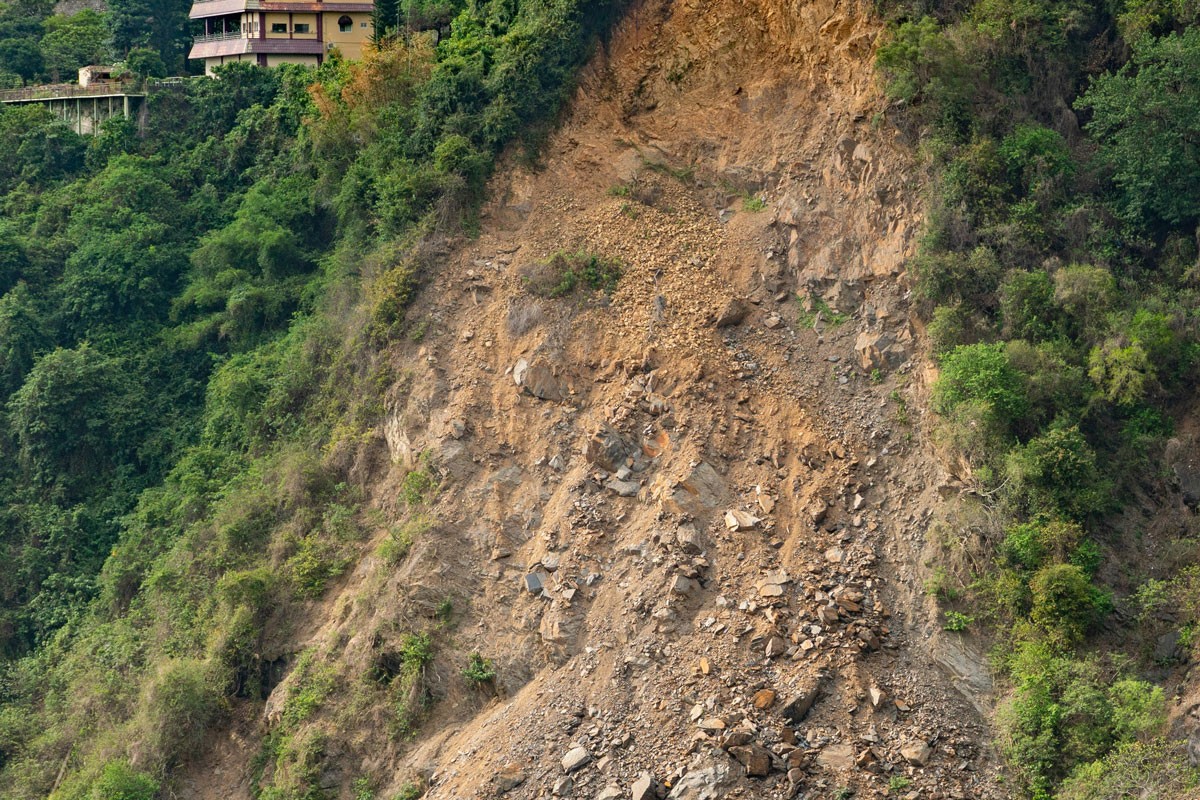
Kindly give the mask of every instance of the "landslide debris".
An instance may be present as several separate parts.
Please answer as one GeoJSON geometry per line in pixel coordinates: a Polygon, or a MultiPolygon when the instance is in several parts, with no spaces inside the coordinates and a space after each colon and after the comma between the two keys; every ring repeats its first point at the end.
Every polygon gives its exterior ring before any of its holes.
{"type": "MultiPolygon", "coordinates": [[[[355,771],[386,775],[379,797],[421,784],[427,798],[619,798],[811,797],[1007,798],[983,719],[954,683],[985,692],[976,654],[956,649],[961,674],[951,678],[937,662],[948,660],[919,615],[912,562],[920,551],[922,524],[947,477],[920,446],[920,421],[905,403],[922,386],[902,266],[919,227],[914,164],[871,117],[881,109],[869,62],[878,28],[868,3],[721,1],[700,6],[649,1],[636,6],[582,78],[571,116],[549,142],[539,169],[513,166],[494,180],[478,238],[458,243],[408,314],[413,337],[396,342],[390,355],[404,380],[394,392],[372,502],[388,520],[409,514],[398,498],[405,476],[424,463],[438,476],[427,527],[399,566],[369,555],[329,600],[296,645],[352,673],[416,626],[436,630],[437,655],[423,674],[430,701],[411,740],[389,734],[370,717],[339,718],[321,782],[349,797],[355,771]],[[577,274],[544,281],[553,266],[593,261],[619,265],[620,277],[611,293],[577,274]],[[496,665],[487,687],[467,685],[457,672],[470,653],[496,665]],[[436,628],[434,608],[452,600],[456,624],[436,628]]],[[[190,797],[230,796],[250,785],[249,765],[238,780],[205,784],[199,764],[190,797]]],[[[266,705],[277,710],[298,687],[285,679],[266,705]]]]}

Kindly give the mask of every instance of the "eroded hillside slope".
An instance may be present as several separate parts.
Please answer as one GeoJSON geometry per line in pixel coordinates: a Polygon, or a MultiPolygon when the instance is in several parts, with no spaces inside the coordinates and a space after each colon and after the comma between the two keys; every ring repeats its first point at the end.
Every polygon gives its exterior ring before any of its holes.
{"type": "Polygon", "coordinates": [[[423,781],[429,798],[576,796],[581,797],[839,796],[1004,797],[983,720],[953,684],[961,678],[969,694],[986,691],[986,677],[967,654],[933,646],[915,605],[910,563],[919,558],[921,524],[947,479],[921,447],[920,424],[907,399],[922,386],[902,267],[918,229],[917,169],[883,125],[870,63],[878,30],[868,3],[748,1],[669,3],[650,0],[633,9],[583,77],[572,110],[533,171],[514,166],[494,181],[480,236],[450,249],[409,314],[410,337],[392,353],[398,374],[382,449],[355,469],[373,474],[374,502],[391,524],[420,514],[420,533],[397,566],[374,550],[263,658],[306,661],[273,689],[263,719],[247,719],[194,768],[187,792],[196,797],[243,796],[285,767],[252,759],[264,731],[283,725],[320,664],[340,687],[288,732],[291,737],[321,736],[319,765],[321,786],[354,797],[356,775],[384,775],[381,797],[423,781]],[[368,682],[404,682],[404,693],[430,699],[412,738],[397,737],[382,711],[351,690],[368,682]],[[562,284],[556,252],[619,261],[623,274],[611,295],[562,284]],[[405,636],[428,631],[435,656],[413,676],[402,670],[405,636]],[[419,510],[398,500],[413,469],[437,477],[437,493],[419,510]],[[460,673],[472,652],[494,662],[495,678],[476,686],[460,673]]]}

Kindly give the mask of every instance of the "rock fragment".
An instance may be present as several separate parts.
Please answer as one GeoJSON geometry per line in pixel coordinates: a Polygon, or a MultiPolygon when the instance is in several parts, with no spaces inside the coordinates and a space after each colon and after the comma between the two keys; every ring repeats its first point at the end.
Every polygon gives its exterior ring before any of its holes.
{"type": "Polygon", "coordinates": [[[521,768],[519,764],[513,763],[508,763],[495,776],[496,789],[500,793],[504,793],[508,792],[524,783],[527,777],[525,773],[521,768]]]}
{"type": "Polygon", "coordinates": [[[784,706],[781,713],[786,721],[793,725],[800,723],[807,715],[823,691],[823,681],[817,681],[814,685],[802,691],[784,706]]]}
{"type": "Polygon", "coordinates": [[[713,318],[713,325],[717,328],[729,327],[740,324],[745,319],[749,312],[749,306],[744,300],[737,298],[730,298],[713,318]]]}
{"type": "Polygon", "coordinates": [[[631,800],[655,800],[657,794],[655,781],[651,773],[643,772],[640,776],[633,784],[631,788],[631,800]]]}
{"type": "Polygon", "coordinates": [[[932,749],[926,742],[919,740],[911,740],[901,747],[900,752],[901,756],[910,764],[914,766],[925,766],[928,762],[932,755],[932,749]]]}
{"type": "Polygon", "coordinates": [[[729,748],[729,753],[741,763],[745,769],[748,776],[755,777],[765,777],[770,774],[771,760],[769,752],[760,746],[751,744],[729,748]]]}
{"type": "Polygon", "coordinates": [[[781,636],[771,636],[768,640],[766,645],[765,652],[767,658],[776,658],[786,653],[787,649],[787,643],[781,636]]]}
{"type": "Polygon", "coordinates": [[[747,512],[735,509],[731,509],[725,512],[724,518],[725,524],[728,529],[732,531],[751,529],[757,526],[761,521],[759,518],[747,512]]]}
{"type": "Polygon", "coordinates": [[[576,746],[567,752],[561,759],[561,764],[563,771],[569,774],[574,772],[586,765],[593,759],[587,749],[581,746],[576,746]]]}

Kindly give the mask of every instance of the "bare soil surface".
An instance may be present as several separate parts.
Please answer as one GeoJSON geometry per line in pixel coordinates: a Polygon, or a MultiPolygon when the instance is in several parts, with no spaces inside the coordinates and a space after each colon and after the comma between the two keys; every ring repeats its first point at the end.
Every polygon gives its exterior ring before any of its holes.
{"type": "MultiPolygon", "coordinates": [[[[309,649],[337,668],[350,688],[408,631],[433,630],[438,655],[421,679],[433,698],[413,739],[398,738],[372,704],[339,696],[313,723],[327,730],[325,787],[350,799],[357,775],[386,775],[379,798],[419,779],[434,798],[844,797],[1008,798],[980,708],[988,708],[989,675],[969,641],[944,633],[922,597],[920,576],[928,518],[941,497],[958,490],[924,445],[920,402],[926,382],[902,264],[915,247],[920,170],[884,123],[870,62],[879,27],[865,2],[755,0],[671,3],[648,0],[635,8],[584,73],[569,115],[532,169],[514,163],[495,179],[477,238],[456,243],[433,271],[391,356],[400,375],[378,457],[359,466],[372,473],[373,503],[389,521],[408,515],[397,497],[404,474],[425,462],[441,479],[425,531],[397,567],[374,555],[382,530],[351,573],[289,633],[291,652],[309,649]],[[556,254],[584,253],[620,263],[622,276],[611,294],[581,286],[557,298],[556,254]],[[496,680],[476,687],[460,674],[472,652],[494,661],[496,680]],[[435,623],[448,598],[454,623],[435,623]]],[[[264,711],[205,756],[188,782],[187,797],[248,797],[257,743],[295,686],[289,677],[275,689],[264,711]]]]}

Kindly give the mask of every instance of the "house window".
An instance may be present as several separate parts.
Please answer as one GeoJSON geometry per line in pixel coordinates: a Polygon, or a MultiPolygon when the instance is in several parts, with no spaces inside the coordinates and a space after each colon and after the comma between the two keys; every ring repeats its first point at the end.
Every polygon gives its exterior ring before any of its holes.
{"type": "Polygon", "coordinates": [[[298,23],[294,25],[294,32],[297,33],[306,34],[310,32],[310,25],[306,23],[298,23]]]}
{"type": "Polygon", "coordinates": [[[287,23],[271,23],[271,33],[288,33],[287,23]]]}
{"type": "Polygon", "coordinates": [[[351,17],[347,16],[343,16],[338,19],[338,28],[341,33],[348,33],[352,31],[353,21],[351,17]]]}
{"type": "Polygon", "coordinates": [[[368,22],[364,21],[360,23],[360,28],[364,29],[368,27],[368,22]]]}

